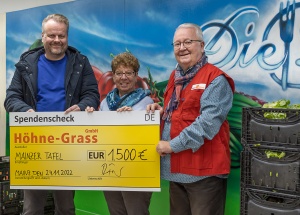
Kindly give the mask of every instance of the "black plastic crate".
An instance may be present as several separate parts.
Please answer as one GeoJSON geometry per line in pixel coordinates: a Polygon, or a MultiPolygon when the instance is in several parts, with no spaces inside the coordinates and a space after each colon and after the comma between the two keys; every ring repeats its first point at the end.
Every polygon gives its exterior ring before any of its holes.
{"type": "Polygon", "coordinates": [[[1,156],[0,159],[0,182],[7,181],[9,181],[10,177],[9,176],[9,157],[7,156],[1,156]]]}
{"type": "Polygon", "coordinates": [[[8,181],[6,182],[0,182],[0,203],[2,203],[7,204],[15,201],[19,201],[21,196],[21,191],[16,189],[10,189],[10,182],[8,181]]]}
{"type": "Polygon", "coordinates": [[[8,163],[8,167],[3,167],[5,166],[0,167],[0,182],[8,181],[10,180],[9,173],[9,165],[8,163]]]}
{"type": "Polygon", "coordinates": [[[8,156],[0,156],[0,162],[2,162],[9,163],[10,161],[10,157],[8,156]]]}
{"type": "Polygon", "coordinates": [[[249,144],[245,146],[244,150],[241,155],[241,182],[246,186],[250,185],[259,188],[267,189],[272,190],[277,190],[278,192],[297,193],[300,195],[300,149],[289,148],[281,147],[274,147],[258,145],[253,147],[254,144],[249,143],[249,144]]]}
{"type": "Polygon", "coordinates": [[[3,204],[5,203],[0,203],[0,215],[17,215],[21,214],[20,212],[19,203],[18,201],[14,201],[14,202],[7,203],[3,204]]]}
{"type": "Polygon", "coordinates": [[[248,188],[242,188],[241,191],[241,201],[240,214],[243,215],[300,215],[300,197],[296,195],[288,195],[280,193],[272,192],[248,188]]]}
{"type": "Polygon", "coordinates": [[[247,141],[256,141],[262,144],[267,143],[279,144],[292,145],[300,147],[300,110],[294,109],[289,109],[257,108],[253,107],[253,108],[248,107],[243,109],[242,118],[242,138],[247,141]],[[286,118],[282,119],[269,119],[264,116],[265,113],[271,113],[284,114],[286,118]]]}

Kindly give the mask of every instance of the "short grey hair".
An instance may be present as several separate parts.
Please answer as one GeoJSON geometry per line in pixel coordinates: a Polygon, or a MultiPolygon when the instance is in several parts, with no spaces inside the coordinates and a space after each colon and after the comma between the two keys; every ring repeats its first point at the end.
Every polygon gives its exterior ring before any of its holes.
{"type": "Polygon", "coordinates": [[[200,38],[198,39],[203,41],[203,33],[201,27],[199,25],[192,23],[182,23],[184,24],[180,24],[176,29],[176,31],[181,28],[194,28],[196,32],[196,35],[200,38]]]}
{"type": "Polygon", "coordinates": [[[60,23],[64,23],[67,27],[67,33],[68,35],[69,27],[69,22],[68,18],[61,14],[51,14],[49,15],[45,18],[44,19],[42,22],[42,32],[44,32],[44,29],[45,23],[49,21],[50,20],[54,20],[56,22],[60,23]]]}

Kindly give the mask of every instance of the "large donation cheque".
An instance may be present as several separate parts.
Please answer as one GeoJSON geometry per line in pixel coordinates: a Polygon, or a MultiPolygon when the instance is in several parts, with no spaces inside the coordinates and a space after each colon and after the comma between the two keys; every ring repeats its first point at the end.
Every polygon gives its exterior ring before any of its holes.
{"type": "Polygon", "coordinates": [[[156,145],[159,140],[159,112],[151,113],[144,111],[129,111],[125,112],[103,111],[97,111],[90,113],[82,111],[66,114],[62,112],[47,112],[21,113],[13,112],[9,114],[10,130],[10,181],[11,189],[36,189],[79,190],[112,190],[135,191],[160,191],[160,158],[156,150],[156,145]]]}

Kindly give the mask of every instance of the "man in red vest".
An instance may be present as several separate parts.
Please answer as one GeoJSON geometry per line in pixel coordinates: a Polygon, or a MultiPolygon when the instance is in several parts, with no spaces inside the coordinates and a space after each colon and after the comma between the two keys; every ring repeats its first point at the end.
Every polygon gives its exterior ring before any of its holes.
{"type": "Polygon", "coordinates": [[[170,181],[170,215],[223,215],[225,206],[226,196],[227,178],[230,171],[229,129],[229,125],[226,119],[228,113],[232,106],[234,87],[234,82],[227,74],[208,62],[204,49],[203,33],[199,26],[191,23],[186,23],[179,25],[175,32],[173,40],[174,54],[178,63],[174,71],[171,73],[169,81],[164,94],[164,107],[160,107],[157,103],[147,106],[147,111],[160,110],[161,118],[161,140],[157,145],[156,150],[161,156],[161,178],[170,181]]]}

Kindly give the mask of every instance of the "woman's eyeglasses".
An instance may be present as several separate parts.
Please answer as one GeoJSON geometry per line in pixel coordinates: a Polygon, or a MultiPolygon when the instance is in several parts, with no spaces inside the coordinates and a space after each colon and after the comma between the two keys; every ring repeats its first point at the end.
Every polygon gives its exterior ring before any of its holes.
{"type": "Polygon", "coordinates": [[[120,78],[124,75],[129,78],[134,76],[135,72],[131,71],[128,71],[124,72],[115,72],[114,75],[119,78],[120,78]]]}

